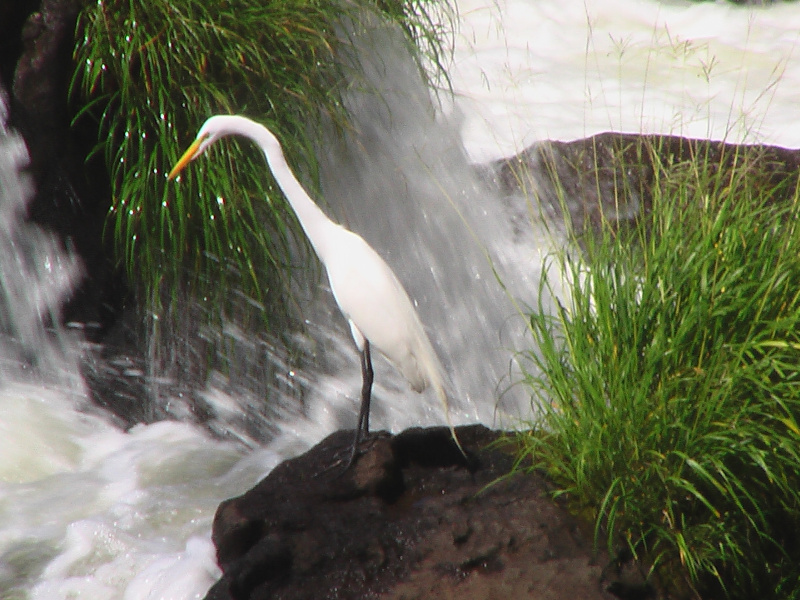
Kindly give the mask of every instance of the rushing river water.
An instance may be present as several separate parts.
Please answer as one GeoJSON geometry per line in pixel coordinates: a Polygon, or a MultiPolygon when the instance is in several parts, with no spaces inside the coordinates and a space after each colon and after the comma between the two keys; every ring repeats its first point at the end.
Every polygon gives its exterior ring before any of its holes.
{"type": "MultiPolygon", "coordinates": [[[[509,425],[527,408],[523,389],[502,393],[514,376],[512,350],[525,341],[513,304],[494,277],[485,256],[487,252],[513,297],[530,302],[544,255],[554,244],[535,221],[526,236],[511,236],[510,209],[487,192],[468,166],[515,153],[539,139],[576,139],[602,131],[654,132],[800,147],[797,107],[800,99],[800,6],[789,3],[761,9],[738,8],[724,3],[660,3],[653,0],[496,0],[460,0],[456,50],[450,70],[455,96],[435,111],[405,64],[387,63],[378,75],[386,102],[351,97],[368,152],[331,147],[322,181],[333,211],[384,253],[415,299],[461,399],[453,414],[456,421],[509,425]]],[[[217,440],[195,425],[174,421],[137,426],[125,432],[91,404],[77,367],[82,349],[80,330],[47,331],[81,269],[45,232],[22,221],[30,188],[18,171],[26,156],[20,137],[5,128],[5,109],[0,105],[0,525],[0,599],[185,599],[201,597],[219,574],[210,537],[211,520],[218,501],[247,489],[282,459],[302,451],[338,427],[354,425],[360,371],[345,324],[328,303],[310,310],[310,334],[324,338],[327,369],[299,374],[314,390],[302,414],[288,410],[276,417],[274,438],[257,447],[217,440]]],[[[442,417],[434,397],[414,395],[387,364],[377,362],[374,426],[398,430],[411,425],[441,423],[442,417]]],[[[237,410],[242,401],[209,386],[207,400],[221,412],[237,410]]]]}

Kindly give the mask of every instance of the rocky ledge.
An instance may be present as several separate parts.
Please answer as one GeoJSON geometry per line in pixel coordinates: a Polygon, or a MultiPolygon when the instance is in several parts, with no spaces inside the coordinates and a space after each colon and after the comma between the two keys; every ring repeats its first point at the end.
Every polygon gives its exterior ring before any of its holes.
{"type": "Polygon", "coordinates": [[[569,513],[551,499],[547,482],[536,474],[510,474],[515,456],[501,445],[501,434],[480,426],[458,428],[459,437],[471,460],[465,460],[452,442],[447,428],[409,430],[395,436],[379,434],[363,445],[363,454],[349,470],[343,468],[353,433],[338,431],[305,454],[283,463],[253,489],[220,505],[214,521],[213,538],[224,576],[207,594],[206,600],[239,599],[431,599],[435,598],[587,600],[657,597],[637,576],[622,573],[604,552],[594,553],[590,536],[569,513]]]}

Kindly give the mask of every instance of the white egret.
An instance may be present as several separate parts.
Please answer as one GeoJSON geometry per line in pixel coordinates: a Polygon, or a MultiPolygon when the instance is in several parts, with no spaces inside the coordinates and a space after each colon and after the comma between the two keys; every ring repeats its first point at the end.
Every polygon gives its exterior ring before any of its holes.
{"type": "Polygon", "coordinates": [[[173,179],[191,162],[222,137],[236,135],[248,138],[260,146],[276,181],[290,204],[317,255],[325,267],[334,299],[347,320],[361,359],[362,376],[361,407],[348,466],[352,463],[363,435],[368,435],[370,403],[373,373],[370,351],[372,345],[386,356],[405,377],[417,393],[431,386],[441,400],[454,441],[464,454],[449,418],[447,394],[441,365],[410,299],[402,285],[389,266],[363,238],[329,219],[308,195],[289,167],[279,142],[272,132],[262,125],[242,116],[218,115],[210,117],[202,126],[195,140],[169,173],[168,178],[173,179]]]}

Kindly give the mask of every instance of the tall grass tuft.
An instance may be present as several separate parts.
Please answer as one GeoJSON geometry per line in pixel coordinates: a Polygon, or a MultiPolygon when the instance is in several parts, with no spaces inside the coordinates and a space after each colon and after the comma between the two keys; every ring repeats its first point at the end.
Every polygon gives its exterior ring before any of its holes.
{"type": "MultiPolygon", "coordinates": [[[[654,167],[652,209],[629,231],[621,231],[604,221],[595,235],[582,236],[585,252],[580,258],[565,252],[550,259],[572,287],[555,312],[546,313],[542,304],[528,315],[535,349],[523,357],[540,422],[520,438],[523,455],[548,473],[572,508],[594,521],[596,541],[614,551],[627,550],[649,567],[653,576],[680,592],[730,598],[799,598],[800,567],[796,560],[800,527],[800,204],[794,181],[763,186],[748,152],[735,149],[727,168],[699,160],[676,164],[662,162],[656,147],[650,149],[654,167]]],[[[556,287],[546,275],[541,291],[556,287]]]]}
{"type": "Polygon", "coordinates": [[[166,175],[206,118],[215,113],[244,113],[276,130],[291,163],[309,188],[315,188],[315,142],[319,123],[331,121],[344,128],[349,120],[342,102],[342,90],[357,81],[358,73],[346,72],[339,58],[351,35],[358,35],[361,11],[370,11],[406,30],[421,70],[433,76],[446,50],[447,4],[426,0],[367,0],[357,3],[334,0],[226,0],[218,3],[201,0],[98,0],[87,5],[79,16],[72,94],[78,106],[75,121],[94,119],[100,132],[95,152],[103,154],[111,177],[113,198],[108,227],[117,244],[119,258],[153,320],[154,327],[170,317],[184,318],[186,299],[196,299],[208,314],[220,316],[230,309],[231,300],[258,307],[267,324],[284,315],[295,268],[307,266],[291,251],[306,244],[294,216],[269,175],[264,159],[252,145],[231,140],[210,150],[211,156],[186,171],[178,184],[166,182],[166,175]]]}

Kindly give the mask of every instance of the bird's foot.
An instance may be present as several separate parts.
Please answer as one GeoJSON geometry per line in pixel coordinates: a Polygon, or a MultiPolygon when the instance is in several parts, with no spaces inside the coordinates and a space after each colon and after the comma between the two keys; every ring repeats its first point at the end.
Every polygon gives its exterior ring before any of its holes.
{"type": "Polygon", "coordinates": [[[338,476],[344,475],[357,463],[359,458],[367,451],[361,448],[374,440],[377,435],[368,433],[359,434],[357,443],[355,441],[347,448],[342,448],[334,453],[334,461],[316,474],[316,477],[326,474],[335,469],[342,467],[341,471],[338,476]]]}
{"type": "Polygon", "coordinates": [[[344,464],[343,473],[351,469],[353,466],[364,453],[363,451],[357,448],[353,448],[349,454],[348,458],[344,464]]]}
{"type": "Polygon", "coordinates": [[[355,440],[350,449],[348,457],[344,466],[343,473],[348,471],[366,451],[362,449],[363,446],[371,444],[377,436],[368,432],[363,432],[358,437],[356,442],[355,440]]]}

